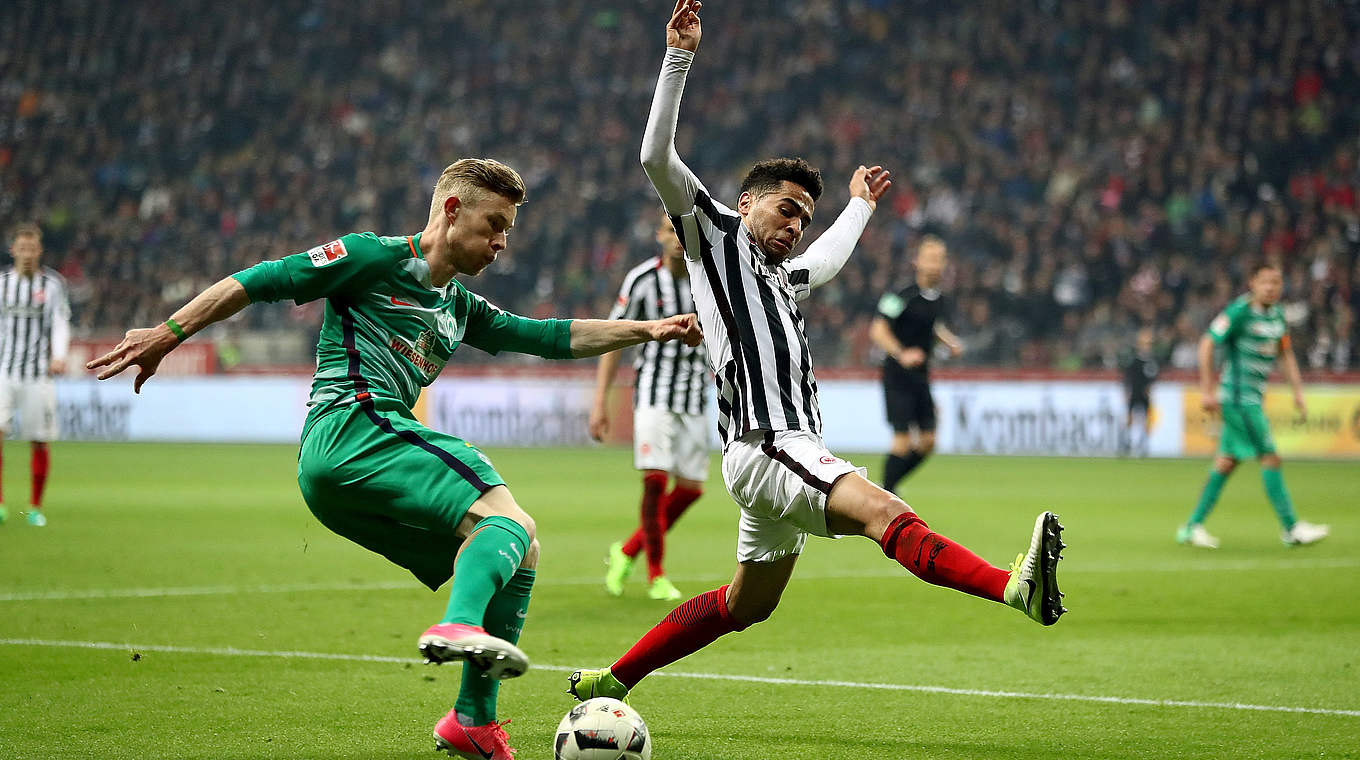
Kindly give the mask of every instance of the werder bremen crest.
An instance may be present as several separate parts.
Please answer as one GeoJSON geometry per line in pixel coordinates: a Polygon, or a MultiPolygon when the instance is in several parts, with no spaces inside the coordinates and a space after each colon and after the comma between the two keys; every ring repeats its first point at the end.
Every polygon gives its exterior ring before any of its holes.
{"type": "Polygon", "coordinates": [[[436,336],[432,330],[426,329],[420,334],[415,343],[414,347],[417,352],[427,358],[431,356],[436,336]]]}

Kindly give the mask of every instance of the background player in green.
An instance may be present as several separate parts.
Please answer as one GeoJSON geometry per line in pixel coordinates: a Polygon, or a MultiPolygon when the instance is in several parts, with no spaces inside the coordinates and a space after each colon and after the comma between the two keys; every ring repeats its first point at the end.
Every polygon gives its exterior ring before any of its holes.
{"type": "Polygon", "coordinates": [[[528,319],[502,311],[465,289],[454,277],[481,273],[504,247],[525,189],[515,170],[488,159],[462,159],[447,168],[435,186],[427,228],[412,237],[380,237],[371,233],[351,234],[303,253],[262,263],[217,282],[157,327],[131,331],[113,351],[87,364],[105,380],[136,364],[135,391],[153,374],[162,358],[191,334],[258,301],[327,299],[317,350],[317,367],[300,445],[298,481],[306,503],[322,525],[404,566],[433,590],[454,576],[446,615],[419,638],[419,649],[429,662],[466,661],[457,705],[434,727],[437,747],[458,755],[483,760],[509,760],[511,751],[495,712],[499,679],[522,675],[529,661],[516,646],[534,579],[538,548],[533,520],[518,505],[487,458],[469,442],[423,427],[410,412],[421,389],[436,377],[454,350],[463,343],[494,353],[505,350],[559,359],[593,356],[646,341],[679,339],[696,346],[702,338],[693,314],[651,321],[528,319]]]}
{"type": "Polygon", "coordinates": [[[1213,322],[1200,343],[1198,355],[1201,385],[1201,404],[1208,413],[1222,411],[1222,430],[1219,448],[1210,476],[1187,523],[1178,530],[1177,539],[1181,544],[1210,549],[1219,547],[1218,539],[1208,533],[1202,524],[1215,504],[1226,480],[1241,459],[1254,456],[1260,459],[1265,490],[1283,528],[1282,540],[1287,546],[1317,543],[1328,535],[1330,527],[1298,521],[1280,471],[1281,464],[1262,408],[1265,384],[1277,357],[1293,390],[1295,406],[1302,415],[1306,413],[1299,368],[1291,349],[1283,313],[1279,303],[1283,286],[1281,270],[1273,264],[1261,264],[1252,268],[1248,293],[1236,299],[1213,322]],[[1221,381],[1215,396],[1213,377],[1214,345],[1222,346],[1224,356],[1221,381]]]}

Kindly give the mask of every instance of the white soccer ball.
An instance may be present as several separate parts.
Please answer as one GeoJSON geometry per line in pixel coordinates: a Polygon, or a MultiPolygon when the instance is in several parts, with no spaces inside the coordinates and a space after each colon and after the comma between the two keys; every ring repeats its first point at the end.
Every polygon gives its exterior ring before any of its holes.
{"type": "Polygon", "coordinates": [[[554,760],[649,760],[651,755],[651,743],[648,730],[641,716],[629,706],[618,700],[605,697],[597,697],[576,705],[559,723],[554,744],[554,760]]]}

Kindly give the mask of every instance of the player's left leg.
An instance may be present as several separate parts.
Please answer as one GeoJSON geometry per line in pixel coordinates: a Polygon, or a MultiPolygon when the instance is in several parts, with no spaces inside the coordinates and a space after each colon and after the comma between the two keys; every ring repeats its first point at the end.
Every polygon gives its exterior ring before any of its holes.
{"type": "Polygon", "coordinates": [[[1027,550],[1019,556],[1009,572],[990,564],[960,544],[932,530],[900,499],[865,479],[856,471],[841,476],[833,486],[827,499],[827,525],[831,533],[841,535],[863,535],[878,542],[885,554],[922,580],[1009,605],[1024,612],[1033,619],[1045,625],[1052,625],[1065,612],[1056,580],[1056,566],[1064,546],[1060,539],[1061,526],[1053,513],[1042,512],[1037,519],[1027,550]]]}
{"type": "MultiPolygon", "coordinates": [[[[0,475],[3,475],[3,443],[7,438],[13,418],[13,382],[7,378],[0,377],[0,475]]],[[[4,505],[2,491],[0,491],[0,525],[8,519],[8,511],[4,505]]]]}
{"type": "Polygon", "coordinates": [[[1273,451],[1260,457],[1263,483],[1267,495],[1283,529],[1280,540],[1287,546],[1296,546],[1312,544],[1322,540],[1330,534],[1330,526],[1315,524],[1298,519],[1282,475],[1280,457],[1273,451]]]}
{"type": "Polygon", "coordinates": [[[568,693],[582,701],[599,696],[624,699],[630,690],[652,672],[696,652],[724,635],[740,631],[769,617],[776,608],[791,575],[798,555],[795,551],[770,561],[756,562],[741,562],[730,584],[699,595],[678,606],[646,634],[609,668],[598,670],[576,670],[569,678],[568,693]]]}

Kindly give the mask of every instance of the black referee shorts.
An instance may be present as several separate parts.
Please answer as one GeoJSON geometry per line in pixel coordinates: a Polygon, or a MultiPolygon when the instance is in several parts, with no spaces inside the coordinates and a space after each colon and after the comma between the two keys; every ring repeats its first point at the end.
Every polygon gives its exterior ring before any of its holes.
{"type": "Polygon", "coordinates": [[[1145,415],[1149,412],[1150,400],[1148,395],[1142,395],[1140,396],[1130,396],[1128,402],[1128,412],[1131,416],[1140,410],[1145,415]]]}
{"type": "Polygon", "coordinates": [[[885,377],[884,382],[885,399],[888,422],[894,431],[899,433],[906,432],[914,425],[922,432],[933,432],[936,428],[936,410],[928,379],[910,379],[885,377]]]}

